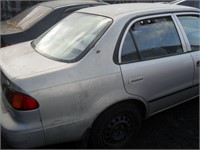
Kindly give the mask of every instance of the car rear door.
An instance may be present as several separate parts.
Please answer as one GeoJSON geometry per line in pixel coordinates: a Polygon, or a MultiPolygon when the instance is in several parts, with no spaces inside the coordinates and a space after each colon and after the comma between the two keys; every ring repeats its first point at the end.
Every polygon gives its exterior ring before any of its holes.
{"type": "Polygon", "coordinates": [[[193,83],[194,67],[192,58],[190,54],[186,52],[186,47],[184,43],[183,38],[179,36],[180,31],[177,27],[177,25],[174,21],[174,17],[170,14],[165,15],[161,15],[146,17],[141,18],[137,19],[130,24],[127,29],[122,40],[119,52],[119,60],[123,77],[125,89],[129,94],[137,95],[142,97],[148,101],[152,107],[150,107],[150,113],[154,112],[177,103],[192,96],[193,93],[188,92],[184,95],[182,91],[184,91],[192,87],[193,83]],[[176,95],[182,93],[178,97],[176,95]]]}

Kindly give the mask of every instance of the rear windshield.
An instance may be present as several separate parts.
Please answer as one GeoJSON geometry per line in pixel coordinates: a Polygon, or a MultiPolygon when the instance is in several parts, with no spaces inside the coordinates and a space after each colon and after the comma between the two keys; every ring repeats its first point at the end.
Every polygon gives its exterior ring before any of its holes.
{"type": "Polygon", "coordinates": [[[22,29],[25,30],[23,29],[28,29],[30,27],[38,21],[40,20],[52,11],[52,8],[47,7],[43,6],[34,6],[36,7],[32,7],[26,10],[14,17],[7,21],[5,22],[9,25],[16,28],[22,29]]]}
{"type": "Polygon", "coordinates": [[[61,21],[52,28],[33,41],[32,45],[38,52],[50,58],[62,61],[73,61],[79,58],[88,48],[102,35],[112,22],[112,19],[101,16],[93,15],[82,13],[73,13],[61,21]]]}

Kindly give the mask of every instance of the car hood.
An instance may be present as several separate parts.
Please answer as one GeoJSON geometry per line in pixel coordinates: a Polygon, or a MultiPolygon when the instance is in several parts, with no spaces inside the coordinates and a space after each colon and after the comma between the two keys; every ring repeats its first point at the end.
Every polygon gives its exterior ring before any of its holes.
{"type": "Polygon", "coordinates": [[[0,58],[0,65],[2,70],[10,80],[20,77],[28,76],[32,76],[39,73],[40,74],[44,72],[49,71],[53,69],[56,69],[61,68],[68,65],[68,64],[60,62],[55,61],[45,57],[44,56],[40,54],[32,48],[30,41],[28,42],[27,42],[11,46],[3,48],[0,49],[1,53],[0,58]]]}
{"type": "Polygon", "coordinates": [[[11,34],[16,33],[22,31],[22,29],[18,28],[15,27],[6,23],[6,21],[2,21],[0,24],[0,34],[2,35],[7,34],[11,34]]]}

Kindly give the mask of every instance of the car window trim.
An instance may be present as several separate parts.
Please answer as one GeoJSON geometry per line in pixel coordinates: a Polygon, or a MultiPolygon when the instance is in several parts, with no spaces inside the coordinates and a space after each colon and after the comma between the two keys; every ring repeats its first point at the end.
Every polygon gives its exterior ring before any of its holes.
{"type": "Polygon", "coordinates": [[[173,15],[176,21],[178,26],[179,26],[179,30],[180,30],[185,42],[187,50],[187,52],[193,52],[191,48],[191,46],[188,38],[182,25],[178,17],[179,16],[188,16],[186,15],[193,16],[200,16],[200,13],[194,12],[186,12],[182,13],[174,13],[173,15]]]}
{"type": "MultiPolygon", "coordinates": [[[[180,30],[178,28],[178,24],[176,22],[174,16],[173,18],[173,13],[167,13],[163,14],[149,15],[147,16],[139,17],[135,19],[130,22],[129,23],[125,30],[125,31],[122,36],[122,38],[120,42],[118,54],[118,63],[121,64],[125,64],[121,61],[122,47],[126,36],[129,31],[129,30],[133,24],[141,20],[149,19],[152,18],[167,17],[171,17],[172,20],[175,26],[175,28],[177,32],[178,36],[180,40],[181,45],[183,50],[183,53],[176,54],[164,56],[152,58],[150,59],[141,59],[138,61],[142,61],[154,59],[165,57],[169,57],[171,56],[183,54],[187,52],[187,50],[185,46],[183,45],[185,45],[184,38],[180,35],[182,35],[180,30]]],[[[135,62],[139,62],[137,61],[132,61],[135,62]]],[[[131,61],[132,62],[127,62],[129,63],[133,62],[131,61]]],[[[134,43],[135,45],[135,42],[134,43]]]]}
{"type": "MultiPolygon", "coordinates": [[[[148,61],[158,59],[164,58],[171,57],[175,56],[180,55],[188,54],[188,52],[184,52],[182,53],[170,54],[166,56],[159,56],[151,58],[142,59],[130,61],[124,62],[119,63],[118,65],[122,65],[127,64],[141,62],[148,61]]],[[[195,52],[197,51],[193,51],[191,52],[195,52]]]]}

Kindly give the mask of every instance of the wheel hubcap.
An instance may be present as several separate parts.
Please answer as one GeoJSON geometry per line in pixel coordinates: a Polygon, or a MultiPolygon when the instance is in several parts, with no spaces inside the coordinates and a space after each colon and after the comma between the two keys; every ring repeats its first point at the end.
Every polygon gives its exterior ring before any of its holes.
{"type": "Polygon", "coordinates": [[[113,118],[107,125],[104,131],[104,142],[109,145],[121,144],[125,143],[129,140],[132,135],[133,129],[133,123],[131,121],[130,117],[127,115],[120,115],[118,116],[113,118]]]}

